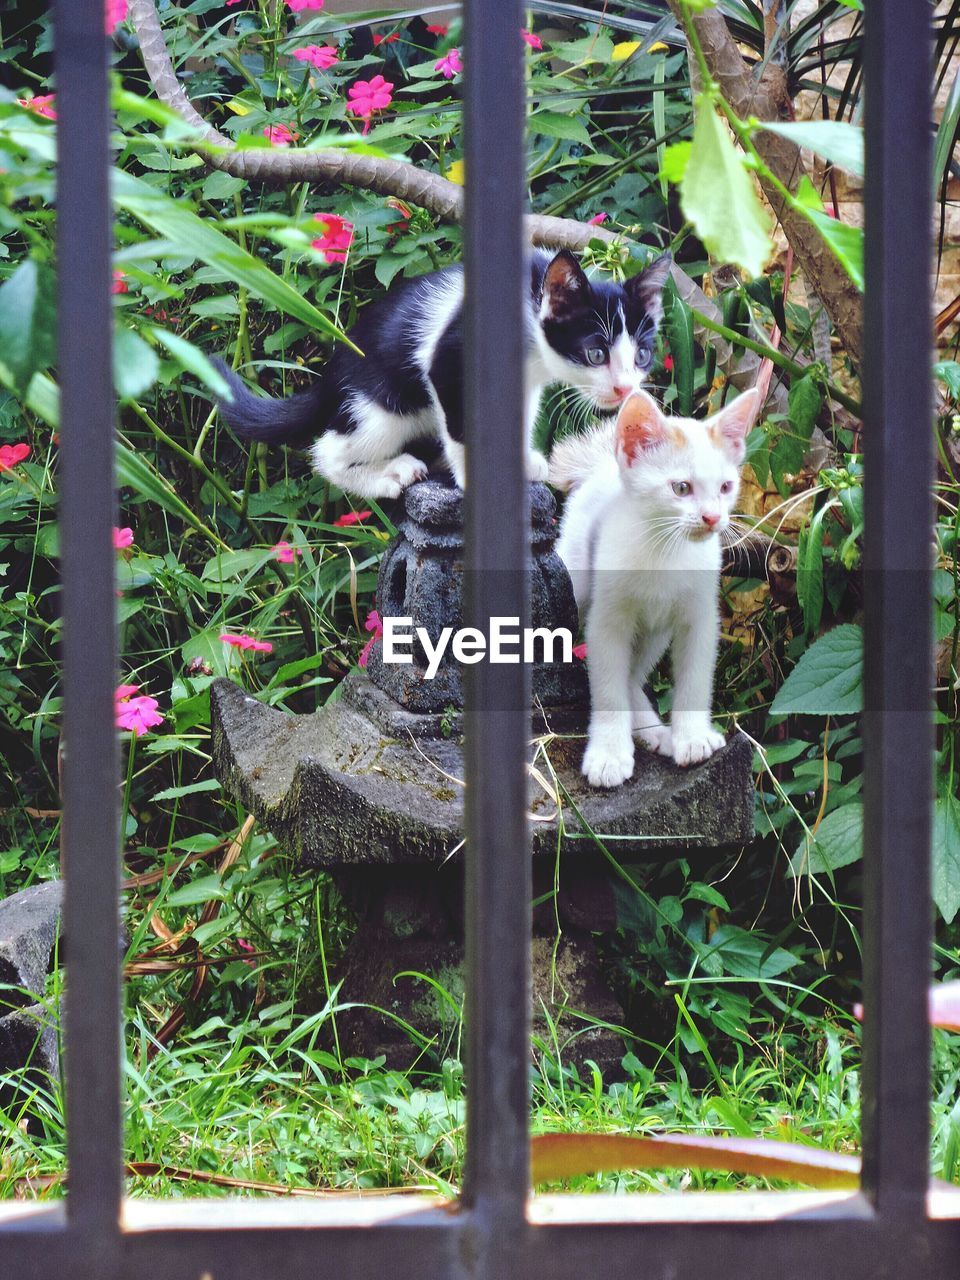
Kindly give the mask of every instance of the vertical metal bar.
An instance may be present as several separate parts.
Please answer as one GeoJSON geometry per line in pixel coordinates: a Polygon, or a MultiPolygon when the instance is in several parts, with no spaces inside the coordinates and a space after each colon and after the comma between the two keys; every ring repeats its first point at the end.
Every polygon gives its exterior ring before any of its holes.
{"type": "Polygon", "coordinates": [[[868,6],[865,21],[866,181],[866,268],[864,392],[865,484],[865,704],[863,720],[865,764],[865,888],[863,1121],[864,1183],[882,1213],[920,1215],[928,1178],[929,1056],[926,991],[930,972],[930,856],[932,781],[931,691],[933,686],[930,576],[932,509],[931,318],[930,7],[926,0],[887,0],[868,6]]]}
{"type": "MultiPolygon", "coordinates": [[[[529,527],[524,428],[524,295],[530,292],[522,223],[524,208],[524,96],[521,6],[514,0],[471,0],[466,5],[466,64],[465,377],[467,434],[466,547],[467,617],[487,635],[491,616],[518,617],[527,625],[526,570],[529,527]]],[[[466,768],[468,1131],[465,1197],[474,1206],[490,1247],[508,1249],[511,1229],[520,1229],[528,1183],[529,964],[531,879],[525,760],[530,725],[528,673],[524,665],[483,664],[469,668],[466,768]]],[[[484,1274],[498,1274],[491,1257],[484,1274]]]]}
{"type": "Polygon", "coordinates": [[[108,182],[109,146],[107,59],[103,0],[57,0],[55,19],[58,126],[57,178],[61,424],[60,542],[63,586],[63,647],[64,693],[62,794],[67,966],[65,1053],[70,1221],[83,1244],[105,1250],[117,1235],[121,1181],[118,756],[113,706],[117,667],[115,559],[110,528],[115,522],[110,278],[111,228],[108,182]]]}

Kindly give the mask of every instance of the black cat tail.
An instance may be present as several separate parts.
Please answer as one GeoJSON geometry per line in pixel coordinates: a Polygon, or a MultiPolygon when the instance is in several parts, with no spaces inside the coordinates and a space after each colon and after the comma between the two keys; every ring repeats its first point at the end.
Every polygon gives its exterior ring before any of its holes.
{"type": "Polygon", "coordinates": [[[322,380],[313,388],[284,399],[276,399],[254,395],[236,373],[220,360],[215,358],[213,362],[230,387],[233,399],[220,401],[221,413],[234,434],[243,442],[251,441],[303,447],[321,433],[326,424],[326,395],[322,380]]]}

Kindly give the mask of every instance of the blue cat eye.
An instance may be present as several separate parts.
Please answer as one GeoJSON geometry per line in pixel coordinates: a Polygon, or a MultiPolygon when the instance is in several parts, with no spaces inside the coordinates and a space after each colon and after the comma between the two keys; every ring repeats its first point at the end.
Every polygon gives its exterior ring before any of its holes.
{"type": "Polygon", "coordinates": [[[692,490],[692,483],[685,481],[676,481],[671,484],[673,492],[678,496],[687,496],[691,494],[692,490]]]}
{"type": "Polygon", "coordinates": [[[652,351],[648,348],[642,348],[637,351],[635,362],[639,367],[644,367],[650,364],[652,357],[652,351]]]}
{"type": "Polygon", "coordinates": [[[604,364],[607,359],[607,353],[604,347],[594,347],[586,349],[585,354],[587,363],[594,366],[598,366],[604,364]]]}

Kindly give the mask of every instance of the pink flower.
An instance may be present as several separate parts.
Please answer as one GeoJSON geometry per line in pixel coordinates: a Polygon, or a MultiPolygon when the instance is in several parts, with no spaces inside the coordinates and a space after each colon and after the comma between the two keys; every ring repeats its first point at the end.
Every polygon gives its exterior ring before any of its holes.
{"type": "Polygon", "coordinates": [[[572,647],[572,653],[574,657],[581,660],[585,660],[587,655],[587,646],[585,642],[572,647]]]}
{"type": "Polygon", "coordinates": [[[263,135],[274,145],[280,147],[286,147],[298,139],[299,135],[293,131],[285,124],[280,124],[266,127],[263,131],[263,135]]]}
{"type": "Polygon", "coordinates": [[[57,113],[53,106],[56,95],[51,94],[23,99],[17,99],[17,104],[38,115],[53,120],[57,120],[57,113]]]}
{"type": "Polygon", "coordinates": [[[543,46],[541,38],[537,35],[525,30],[521,30],[521,37],[528,46],[535,50],[542,50],[543,46]]]}
{"type": "Polygon", "coordinates": [[[664,356],[663,365],[665,372],[672,372],[674,368],[674,360],[672,355],[668,354],[664,356]]]}
{"type": "Polygon", "coordinates": [[[308,63],[318,70],[325,70],[335,65],[339,61],[336,47],[327,45],[321,46],[313,44],[293,51],[293,55],[295,59],[308,63]]]}
{"type": "Polygon", "coordinates": [[[368,81],[356,81],[348,90],[349,101],[346,108],[348,112],[352,112],[366,121],[364,133],[369,131],[371,119],[374,113],[389,106],[392,101],[393,82],[387,82],[381,74],[368,81]]]}
{"type": "Polygon", "coordinates": [[[274,558],[281,563],[294,563],[297,555],[302,555],[302,550],[286,541],[281,539],[272,549],[274,553],[274,558]]]}
{"type": "Polygon", "coordinates": [[[383,43],[389,43],[396,42],[400,39],[399,32],[394,32],[384,36],[374,32],[372,35],[372,41],[375,48],[383,43]]]}
{"type": "Polygon", "coordinates": [[[258,641],[246,634],[235,636],[227,634],[221,634],[219,638],[221,642],[244,651],[251,650],[257,652],[271,653],[273,649],[271,642],[258,641]]]}
{"type": "Polygon", "coordinates": [[[235,5],[240,4],[243,0],[225,0],[227,7],[231,7],[235,5]]]}
{"type": "Polygon", "coordinates": [[[353,224],[338,215],[332,214],[315,214],[313,218],[324,226],[323,236],[310,242],[313,248],[322,252],[326,263],[345,262],[354,236],[353,224]]]}
{"type": "Polygon", "coordinates": [[[119,528],[114,526],[113,531],[113,545],[116,550],[121,550],[132,546],[134,541],[134,534],[132,528],[128,527],[119,528]]]}
{"type": "Polygon", "coordinates": [[[128,5],[126,0],[105,0],[105,30],[107,35],[112,35],[117,25],[126,19],[128,5]]]}
{"type": "Polygon", "coordinates": [[[164,722],[164,716],[158,712],[159,704],[157,700],[146,695],[136,696],[139,686],[135,685],[119,685],[115,691],[115,722],[118,729],[132,731],[136,738],[164,722]]]}
{"type": "Polygon", "coordinates": [[[608,215],[604,212],[601,212],[588,219],[588,225],[602,225],[606,220],[608,215]]]}
{"type": "Polygon", "coordinates": [[[8,471],[28,457],[31,451],[30,446],[24,442],[14,445],[6,445],[0,446],[0,473],[8,471]]]}
{"type": "Polygon", "coordinates": [[[449,27],[445,24],[429,24],[425,27],[428,33],[444,37],[448,34],[449,27]]]}
{"type": "Polygon", "coordinates": [[[463,71],[463,65],[459,49],[453,48],[443,57],[438,60],[435,65],[435,70],[441,73],[445,78],[450,79],[463,71]]]}
{"type": "MultiPolygon", "coordinates": [[[[240,950],[249,953],[255,953],[256,949],[248,940],[238,937],[236,940],[237,945],[240,950]]],[[[256,960],[249,958],[243,960],[243,963],[252,967],[256,967],[256,960]]]]}
{"type": "Polygon", "coordinates": [[[348,512],[336,519],[333,523],[335,527],[348,527],[361,522],[367,519],[372,515],[372,511],[368,510],[358,511],[354,511],[348,512]]]}
{"type": "Polygon", "coordinates": [[[311,10],[318,11],[323,8],[324,0],[286,0],[288,8],[293,12],[298,12],[311,10]]]}
{"type": "Polygon", "coordinates": [[[368,613],[365,623],[365,629],[373,634],[370,639],[364,646],[358,658],[358,665],[364,669],[367,665],[369,655],[377,639],[383,635],[383,627],[381,617],[375,609],[368,613]]]}
{"type": "Polygon", "coordinates": [[[123,294],[129,292],[129,287],[124,278],[124,272],[119,269],[114,269],[112,275],[111,294],[123,294]]]}

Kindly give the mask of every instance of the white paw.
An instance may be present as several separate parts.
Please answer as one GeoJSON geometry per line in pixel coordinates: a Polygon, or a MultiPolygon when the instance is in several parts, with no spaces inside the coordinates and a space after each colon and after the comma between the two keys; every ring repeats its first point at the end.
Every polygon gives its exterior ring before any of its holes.
{"type": "Polygon", "coordinates": [[[632,739],[628,738],[621,742],[589,741],[584,754],[581,772],[590,784],[595,787],[611,788],[619,785],[632,775],[634,763],[634,748],[632,739]]]}
{"type": "Polygon", "coordinates": [[[384,470],[384,481],[389,485],[393,482],[398,486],[396,493],[386,494],[382,496],[397,496],[401,490],[418,481],[425,479],[428,473],[427,465],[420,459],[408,454],[400,454],[384,470]]]}
{"type": "Polygon", "coordinates": [[[703,762],[726,744],[724,736],[710,727],[690,736],[681,737],[674,732],[673,739],[673,755],[677,765],[686,766],[703,762]]]}
{"type": "Polygon", "coordinates": [[[543,482],[547,480],[549,472],[549,463],[542,453],[534,450],[529,450],[527,456],[527,462],[526,466],[527,476],[530,481],[543,482]]]}
{"type": "Polygon", "coordinates": [[[669,757],[673,757],[673,738],[672,731],[669,726],[664,725],[648,726],[642,727],[636,725],[634,730],[641,743],[650,751],[669,757]]]}

